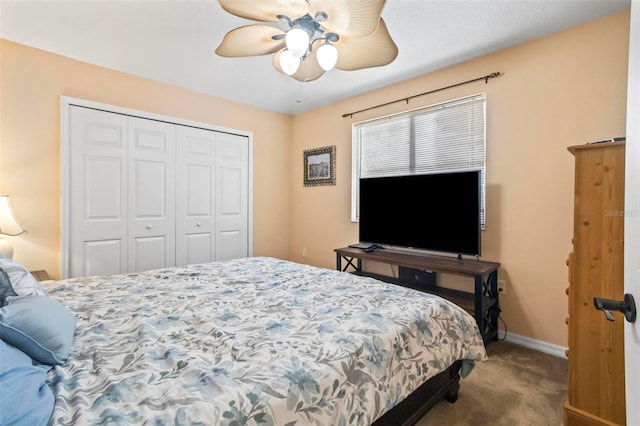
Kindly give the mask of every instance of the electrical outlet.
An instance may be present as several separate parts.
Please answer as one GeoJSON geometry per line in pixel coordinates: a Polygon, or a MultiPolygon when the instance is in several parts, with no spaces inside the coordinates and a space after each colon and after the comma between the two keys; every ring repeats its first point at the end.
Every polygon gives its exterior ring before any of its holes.
{"type": "Polygon", "coordinates": [[[497,284],[498,286],[498,290],[499,294],[504,295],[506,295],[507,291],[507,286],[506,281],[502,280],[498,280],[497,284]]]}
{"type": "Polygon", "coordinates": [[[302,251],[302,257],[305,258],[307,257],[307,248],[303,248],[302,251]]]}

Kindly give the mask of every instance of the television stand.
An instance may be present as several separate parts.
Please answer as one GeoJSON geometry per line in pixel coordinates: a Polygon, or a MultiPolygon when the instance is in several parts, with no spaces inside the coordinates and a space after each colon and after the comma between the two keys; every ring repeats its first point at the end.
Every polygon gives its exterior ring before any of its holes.
{"type": "Polygon", "coordinates": [[[398,251],[389,249],[367,252],[361,249],[349,247],[334,249],[336,253],[336,269],[342,271],[375,278],[387,282],[438,295],[455,303],[471,313],[477,322],[485,344],[492,340],[498,340],[498,317],[500,313],[498,290],[497,284],[499,263],[467,259],[426,254],[398,251]],[[417,286],[411,283],[404,282],[396,278],[363,271],[362,266],[363,260],[395,265],[427,271],[455,274],[474,278],[474,289],[473,293],[433,286],[417,286]],[[346,263],[343,268],[343,259],[346,263]]]}

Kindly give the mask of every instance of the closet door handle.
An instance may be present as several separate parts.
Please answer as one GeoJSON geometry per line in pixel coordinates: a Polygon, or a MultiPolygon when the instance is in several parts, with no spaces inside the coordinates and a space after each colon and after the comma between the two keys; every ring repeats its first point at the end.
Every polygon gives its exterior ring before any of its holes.
{"type": "Polygon", "coordinates": [[[631,323],[635,322],[636,316],[636,307],[634,298],[632,294],[628,293],[624,295],[624,300],[619,301],[594,297],[594,305],[597,310],[602,310],[607,320],[614,321],[615,319],[611,311],[618,311],[624,313],[626,320],[631,323]]]}

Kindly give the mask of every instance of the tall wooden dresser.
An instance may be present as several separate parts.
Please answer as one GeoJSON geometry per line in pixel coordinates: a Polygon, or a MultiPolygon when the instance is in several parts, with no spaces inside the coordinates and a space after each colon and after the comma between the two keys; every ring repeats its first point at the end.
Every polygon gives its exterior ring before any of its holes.
{"type": "Polygon", "coordinates": [[[624,186],[625,142],[604,143],[569,147],[569,151],[575,156],[575,184],[573,250],[567,262],[569,267],[568,308],[568,395],[565,404],[565,425],[626,425],[623,316],[615,312],[615,321],[608,321],[602,311],[595,310],[593,297],[622,300],[624,291],[623,274],[624,234],[624,186]]]}

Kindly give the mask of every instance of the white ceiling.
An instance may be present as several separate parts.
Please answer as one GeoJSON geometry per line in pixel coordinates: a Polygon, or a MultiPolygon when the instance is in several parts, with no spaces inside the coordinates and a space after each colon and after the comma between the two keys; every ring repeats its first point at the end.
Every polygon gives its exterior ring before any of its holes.
{"type": "MultiPolygon", "coordinates": [[[[630,0],[387,0],[382,15],[399,50],[398,58],[389,66],[355,71],[332,70],[314,82],[301,83],[274,70],[269,56],[245,58],[222,58],[213,53],[227,31],[252,22],[228,14],[214,0],[127,0],[82,0],[66,1],[0,0],[0,37],[97,65],[227,99],[290,115],[301,113],[380,87],[453,64],[630,7],[630,0]]],[[[502,70],[488,69],[488,73],[502,70]]]]}

